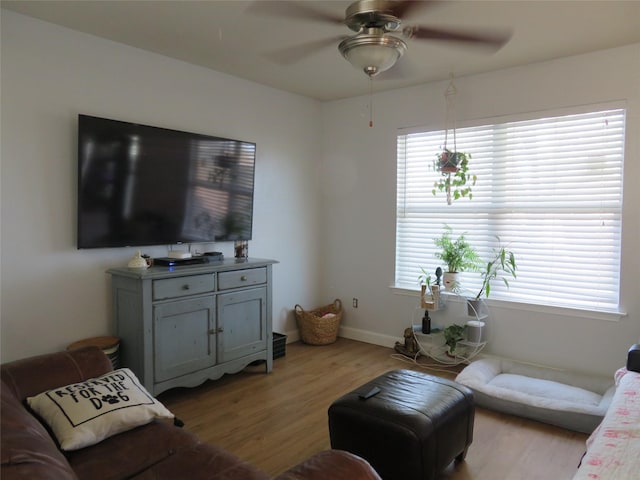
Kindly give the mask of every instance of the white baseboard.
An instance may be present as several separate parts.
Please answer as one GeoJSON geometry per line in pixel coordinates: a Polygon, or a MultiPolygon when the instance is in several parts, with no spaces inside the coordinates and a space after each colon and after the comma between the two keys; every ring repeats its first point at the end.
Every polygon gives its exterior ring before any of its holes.
{"type": "MultiPolygon", "coordinates": [[[[360,341],[366,343],[392,348],[394,347],[396,341],[403,341],[402,338],[374,333],[364,330],[347,327],[340,327],[339,329],[338,336],[344,338],[360,341]]],[[[300,340],[300,335],[298,329],[286,332],[287,338],[286,343],[292,343],[300,340]]]]}
{"type": "Polygon", "coordinates": [[[341,337],[359,341],[376,345],[392,348],[395,346],[395,342],[402,339],[396,337],[374,333],[369,331],[347,327],[341,327],[339,330],[339,336],[341,337]]]}

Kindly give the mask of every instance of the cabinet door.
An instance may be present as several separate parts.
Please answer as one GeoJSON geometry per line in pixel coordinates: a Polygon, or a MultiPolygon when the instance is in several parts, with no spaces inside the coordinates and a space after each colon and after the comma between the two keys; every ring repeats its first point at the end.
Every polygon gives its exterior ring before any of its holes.
{"type": "Polygon", "coordinates": [[[216,334],[215,307],[214,296],[199,298],[154,305],[154,373],[156,383],[196,371],[214,365],[216,357],[216,349],[215,338],[216,334]]]}
{"type": "Polygon", "coordinates": [[[267,350],[268,333],[266,326],[266,287],[242,290],[218,295],[218,322],[222,331],[218,336],[218,350],[220,362],[225,362],[246,356],[256,352],[267,350]]]}

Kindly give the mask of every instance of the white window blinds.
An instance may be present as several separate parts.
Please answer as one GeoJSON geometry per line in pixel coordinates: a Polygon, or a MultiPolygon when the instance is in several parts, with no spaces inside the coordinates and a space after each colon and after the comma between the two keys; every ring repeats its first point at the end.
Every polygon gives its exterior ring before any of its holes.
{"type": "MultiPolygon", "coordinates": [[[[456,129],[457,150],[471,153],[469,172],[478,176],[472,200],[464,198],[447,205],[444,193],[432,194],[433,185],[439,174],[433,167],[433,161],[443,145],[444,131],[398,134],[397,158],[396,287],[417,289],[421,266],[432,273],[440,263],[434,256],[436,249],[433,240],[441,236],[445,224],[452,226],[455,237],[463,232],[483,259],[487,259],[496,243],[495,235],[515,253],[518,271],[508,290],[499,279],[492,283],[491,298],[583,309],[609,311],[618,309],[619,286],[625,110],[616,108],[604,110],[461,128],[456,129]]],[[[463,288],[474,295],[480,286],[480,274],[466,272],[461,277],[463,288]]]]}

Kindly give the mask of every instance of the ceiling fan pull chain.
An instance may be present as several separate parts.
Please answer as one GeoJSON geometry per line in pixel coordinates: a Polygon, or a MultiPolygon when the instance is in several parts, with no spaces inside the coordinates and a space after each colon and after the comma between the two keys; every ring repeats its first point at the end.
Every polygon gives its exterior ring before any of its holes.
{"type": "Polygon", "coordinates": [[[373,81],[372,77],[369,77],[369,108],[370,114],[369,127],[373,127],[373,105],[372,86],[372,81],[373,81]]]}

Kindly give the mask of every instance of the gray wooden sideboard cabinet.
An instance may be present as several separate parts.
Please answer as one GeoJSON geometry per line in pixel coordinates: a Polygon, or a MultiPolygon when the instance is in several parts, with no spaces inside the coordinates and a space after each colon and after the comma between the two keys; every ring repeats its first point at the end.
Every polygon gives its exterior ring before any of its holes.
{"type": "Polygon", "coordinates": [[[107,271],[112,277],[113,314],[116,333],[121,339],[119,355],[121,366],[130,368],[154,396],[173,387],[193,387],[209,379],[216,379],[227,373],[235,373],[257,360],[265,360],[266,373],[272,371],[272,266],[277,261],[261,259],[227,259],[207,264],[175,267],[152,267],[148,269],[113,268],[107,271]]]}

